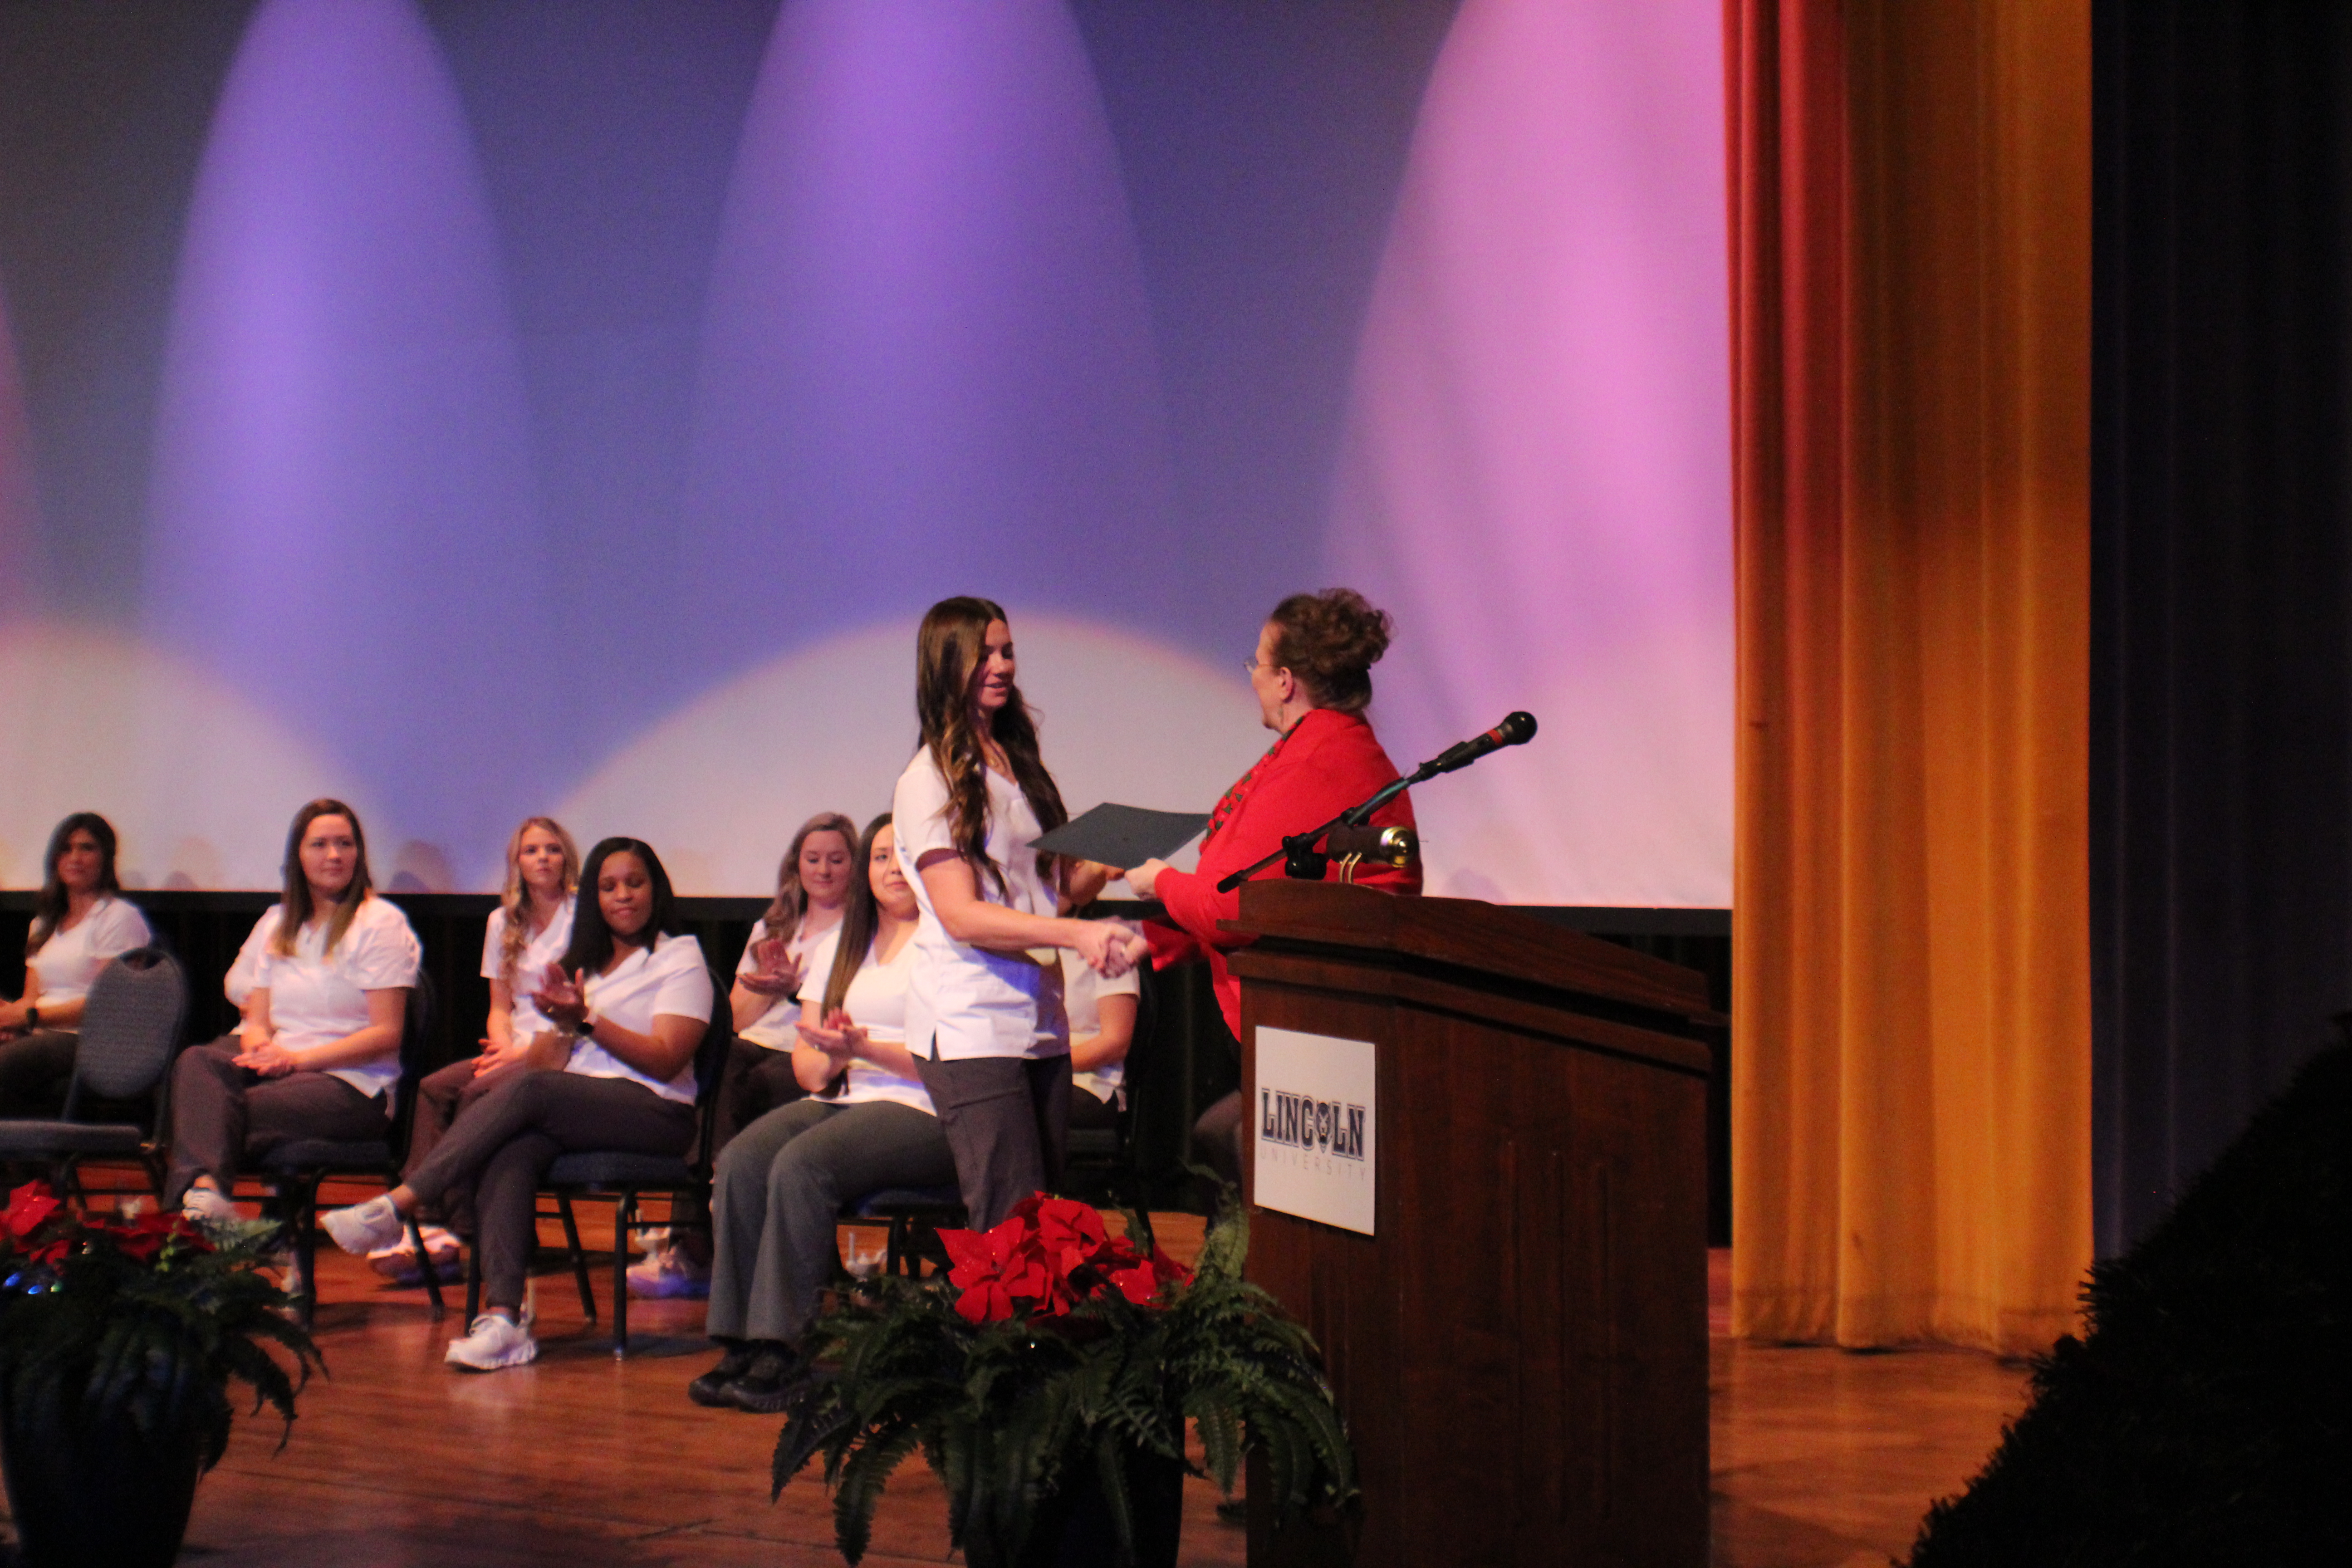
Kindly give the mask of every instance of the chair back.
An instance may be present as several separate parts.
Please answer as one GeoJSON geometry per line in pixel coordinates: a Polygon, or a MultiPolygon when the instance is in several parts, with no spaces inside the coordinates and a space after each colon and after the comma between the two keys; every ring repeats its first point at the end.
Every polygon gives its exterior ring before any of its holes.
{"type": "Polygon", "coordinates": [[[71,1120],[75,1108],[70,1101],[84,1089],[110,1100],[135,1100],[154,1089],[173,1060],[186,1011],[187,994],[184,975],[176,959],[151,945],[122,953],[100,969],[88,993],[76,1051],[74,1079],[66,1114],[71,1120]]]}
{"type": "Polygon", "coordinates": [[[418,1081],[430,1068],[427,1061],[436,997],[430,974],[421,969],[405,999],[399,1058],[400,1074],[394,1089],[390,1131],[392,1147],[397,1152],[405,1150],[407,1131],[412,1121],[418,1081]]]}

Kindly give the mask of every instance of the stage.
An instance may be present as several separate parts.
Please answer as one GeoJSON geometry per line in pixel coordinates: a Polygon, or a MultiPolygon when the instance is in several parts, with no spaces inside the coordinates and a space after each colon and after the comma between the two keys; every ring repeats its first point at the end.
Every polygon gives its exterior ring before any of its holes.
{"type": "MultiPolygon", "coordinates": [[[[322,1251],[317,1335],[332,1375],[304,1391],[292,1438],[280,1452],[270,1419],[244,1417],[225,1461],[202,1483],[182,1561],[266,1568],[482,1568],[517,1563],[572,1568],[836,1564],[827,1494],[805,1473],[772,1506],[767,1477],[778,1421],[693,1406],[683,1385],[709,1363],[699,1302],[634,1302],[630,1317],[638,1352],[616,1363],[604,1328],[585,1324],[568,1273],[549,1255],[536,1282],[541,1358],[527,1369],[461,1376],[441,1364],[442,1344],[459,1330],[457,1312],[433,1324],[421,1289],[389,1287],[354,1258],[322,1251]]],[[[1711,1256],[1712,1562],[1725,1568],[1824,1568],[1884,1562],[1906,1552],[1927,1502],[1966,1483],[2023,1402],[2024,1371],[1986,1356],[1943,1349],[1858,1356],[1823,1348],[1746,1345],[1726,1338],[1722,1294],[1728,1254],[1711,1256]]],[[[900,1469],[878,1515],[870,1564],[939,1563],[948,1553],[940,1489],[919,1459],[900,1469]]],[[[1182,1563],[1242,1563],[1244,1532],[1217,1522],[1213,1486],[1188,1481],[1182,1563]]],[[[1172,1214],[1156,1219],[1171,1251],[1189,1259],[1198,1246],[1200,1220],[1172,1214]]],[[[583,1215],[592,1246],[601,1214],[583,1215]]]]}

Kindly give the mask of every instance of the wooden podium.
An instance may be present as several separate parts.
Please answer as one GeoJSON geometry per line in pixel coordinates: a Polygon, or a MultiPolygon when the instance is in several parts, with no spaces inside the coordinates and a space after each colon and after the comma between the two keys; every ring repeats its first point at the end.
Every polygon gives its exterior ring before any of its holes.
{"type": "Polygon", "coordinates": [[[1483,901],[1394,896],[1329,883],[1263,879],[1243,889],[1237,929],[1258,939],[1230,957],[1242,980],[1245,1171],[1253,1229],[1248,1273],[1307,1324],[1320,1344],[1356,1446],[1364,1503],[1359,1527],[1276,1526],[1258,1485],[1252,1489],[1248,1558],[1253,1565],[1343,1563],[1418,1568],[1435,1563],[1704,1565],[1708,1552],[1705,1100],[1711,1057],[1694,1034],[1719,1023],[1697,973],[1483,901]],[[1295,1142],[1300,1096],[1260,1082],[1262,1028],[1371,1045],[1371,1236],[1263,1207],[1255,1146],[1263,1116],[1295,1142]]]}

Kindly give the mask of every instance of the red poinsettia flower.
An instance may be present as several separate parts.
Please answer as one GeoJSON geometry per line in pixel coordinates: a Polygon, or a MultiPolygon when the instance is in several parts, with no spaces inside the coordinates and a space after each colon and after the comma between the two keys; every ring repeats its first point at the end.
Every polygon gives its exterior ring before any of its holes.
{"type": "Polygon", "coordinates": [[[1072,1200],[1038,1196],[1027,1201],[1034,1205],[1036,1232],[1045,1258],[1058,1277],[1065,1280],[1073,1270],[1097,1260],[1108,1239],[1101,1219],[1090,1205],[1072,1200]]]}
{"type": "Polygon", "coordinates": [[[1016,1215],[982,1236],[965,1230],[942,1229],[939,1234],[951,1258],[949,1279],[962,1291],[957,1309],[968,1321],[977,1323],[1005,1321],[1014,1315],[1022,1302],[1050,1301],[1053,1285],[1037,1250],[1031,1226],[1016,1215]]]}
{"type": "Polygon", "coordinates": [[[1131,1267],[1111,1272],[1110,1280],[1129,1300],[1138,1305],[1150,1305],[1169,1287],[1189,1281],[1192,1273],[1156,1246],[1150,1258],[1139,1259],[1131,1267]]]}
{"type": "Polygon", "coordinates": [[[42,1227],[62,1207],[45,1183],[35,1182],[19,1187],[13,1192],[5,1213],[0,1213],[0,1226],[4,1226],[14,1239],[22,1242],[42,1227]]]}
{"type": "Polygon", "coordinates": [[[147,1214],[124,1224],[115,1224],[103,1226],[113,1237],[121,1253],[142,1264],[152,1262],[168,1243],[177,1240],[184,1246],[209,1251],[213,1246],[199,1229],[180,1215],[147,1214]]]}

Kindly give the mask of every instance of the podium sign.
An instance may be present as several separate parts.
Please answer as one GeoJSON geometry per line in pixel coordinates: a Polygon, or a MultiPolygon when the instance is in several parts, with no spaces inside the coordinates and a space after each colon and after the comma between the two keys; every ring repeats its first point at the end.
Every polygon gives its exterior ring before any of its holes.
{"type": "Polygon", "coordinates": [[[1377,1051],[1371,1043],[1261,1025],[1255,1033],[1256,1122],[1254,1147],[1256,1205],[1370,1236],[1375,1234],[1374,1181],[1377,1128],[1377,1051]]]}

